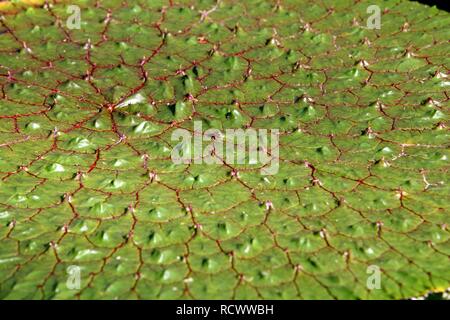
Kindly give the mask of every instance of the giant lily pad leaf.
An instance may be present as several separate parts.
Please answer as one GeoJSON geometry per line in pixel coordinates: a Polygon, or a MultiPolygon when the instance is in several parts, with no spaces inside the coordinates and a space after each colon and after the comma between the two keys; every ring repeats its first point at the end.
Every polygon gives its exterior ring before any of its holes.
{"type": "Polygon", "coordinates": [[[449,14],[436,8],[402,0],[342,1],[237,1],[74,0],[68,1],[0,1],[0,278],[0,299],[407,299],[450,288],[449,132],[449,14]],[[236,161],[217,156],[223,133],[232,129],[274,133],[279,143],[268,151],[278,164],[272,173],[250,154],[236,161]],[[206,152],[192,152],[192,144],[172,140],[174,132],[198,136],[197,124],[208,139],[206,152]],[[380,28],[370,28],[368,6],[379,6],[380,28]],[[173,161],[173,153],[194,161],[173,161]]]}

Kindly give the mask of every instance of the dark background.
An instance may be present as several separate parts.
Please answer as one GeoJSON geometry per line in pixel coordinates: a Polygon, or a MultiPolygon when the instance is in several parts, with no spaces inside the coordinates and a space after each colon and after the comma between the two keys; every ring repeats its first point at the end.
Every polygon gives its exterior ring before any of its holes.
{"type": "Polygon", "coordinates": [[[449,0],[434,0],[436,1],[430,0],[415,0],[413,1],[417,2],[431,6],[436,5],[438,8],[446,11],[449,12],[450,2],[449,0]]]}

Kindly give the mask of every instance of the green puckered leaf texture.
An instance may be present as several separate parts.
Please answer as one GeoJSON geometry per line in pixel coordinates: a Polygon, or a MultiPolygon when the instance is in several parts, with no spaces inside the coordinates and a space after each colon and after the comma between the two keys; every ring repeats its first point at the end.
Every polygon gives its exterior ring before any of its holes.
{"type": "Polygon", "coordinates": [[[450,14],[412,1],[316,1],[296,0],[275,2],[259,0],[239,1],[73,0],[43,5],[0,4],[5,13],[0,26],[0,299],[404,299],[450,288],[450,231],[448,162],[449,42],[450,14]],[[280,129],[279,173],[261,176],[260,166],[247,164],[173,164],[170,153],[177,143],[170,138],[175,129],[184,128],[192,131],[194,121],[201,121],[204,129],[280,129]],[[67,27],[68,5],[79,5],[81,16],[80,30],[67,27]],[[368,29],[368,5],[381,7],[381,29],[368,29]],[[373,266],[380,268],[380,289],[370,289],[366,284],[373,266]],[[80,268],[80,288],[67,285],[72,265],[80,268]]]}

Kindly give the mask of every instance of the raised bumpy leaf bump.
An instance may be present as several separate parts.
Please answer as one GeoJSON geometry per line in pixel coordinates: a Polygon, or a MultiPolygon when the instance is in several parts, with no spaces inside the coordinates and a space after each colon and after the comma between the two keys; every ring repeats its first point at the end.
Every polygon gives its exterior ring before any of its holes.
{"type": "Polygon", "coordinates": [[[431,291],[442,291],[450,286],[450,267],[448,179],[449,135],[445,125],[448,119],[449,13],[408,1],[278,1],[168,1],[142,0],[76,1],[31,7],[13,3],[0,3],[4,16],[0,23],[0,298],[7,299],[114,299],[185,299],[388,299],[409,298],[431,291]],[[177,127],[192,130],[194,120],[202,121],[204,128],[280,129],[280,172],[264,177],[254,165],[173,164],[170,156],[175,143],[170,136],[177,127]],[[371,3],[382,7],[381,30],[366,28],[367,8],[371,3]],[[81,29],[67,28],[68,4],[81,7],[81,29]],[[371,265],[381,268],[381,288],[371,290],[366,284],[371,265]],[[67,284],[73,266],[80,267],[80,289],[67,284]]]}

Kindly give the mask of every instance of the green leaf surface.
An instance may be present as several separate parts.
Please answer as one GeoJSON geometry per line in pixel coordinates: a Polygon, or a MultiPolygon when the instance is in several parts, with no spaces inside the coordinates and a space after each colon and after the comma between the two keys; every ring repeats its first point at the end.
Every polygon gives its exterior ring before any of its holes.
{"type": "Polygon", "coordinates": [[[195,1],[115,0],[101,1],[75,0],[44,5],[27,6],[17,1],[0,4],[5,17],[0,21],[0,299],[403,299],[450,288],[450,241],[448,97],[450,14],[410,1],[281,1],[195,1]],[[280,129],[279,173],[271,176],[261,176],[260,166],[245,164],[174,164],[169,156],[177,143],[170,138],[176,128],[193,129],[193,121],[202,121],[203,128],[280,129]],[[367,6],[375,4],[381,8],[381,29],[367,29],[367,6]],[[78,5],[81,10],[81,29],[68,29],[68,5],[78,5]],[[372,290],[366,286],[370,265],[381,270],[381,288],[372,290]],[[67,286],[69,266],[80,267],[80,289],[67,286]]]}

